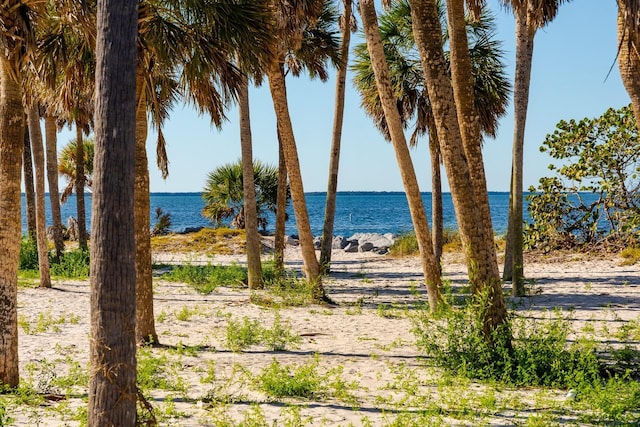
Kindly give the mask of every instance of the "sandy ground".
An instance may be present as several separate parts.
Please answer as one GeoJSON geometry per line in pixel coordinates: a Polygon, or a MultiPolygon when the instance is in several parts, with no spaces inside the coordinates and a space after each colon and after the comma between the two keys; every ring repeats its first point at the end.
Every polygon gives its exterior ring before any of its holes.
{"type": "MultiPolygon", "coordinates": [[[[257,404],[268,421],[265,425],[302,425],[283,421],[297,412],[288,408],[287,403],[295,405],[306,424],[332,426],[389,425],[402,413],[409,413],[425,403],[415,397],[439,395],[440,402],[451,407],[459,398],[460,389],[432,385],[428,378],[440,375],[424,365],[415,346],[408,311],[418,303],[427,302],[421,283],[420,263],[416,257],[399,259],[373,254],[349,254],[338,251],[334,253],[332,273],[325,283],[334,305],[279,309],[280,316],[302,340],[298,348],[277,353],[257,344],[240,353],[229,352],[224,341],[229,318],[241,321],[245,316],[269,327],[273,324],[274,310],[249,303],[248,291],[222,287],[208,295],[200,295],[184,284],[155,280],[155,309],[158,332],[163,348],[148,351],[165,365],[167,379],[183,383],[184,392],[156,391],[149,396],[150,403],[161,413],[161,425],[189,426],[222,425],[219,420],[226,417],[256,419],[257,415],[245,415],[257,404]],[[315,357],[318,361],[317,371],[358,386],[347,387],[349,396],[316,397],[311,399],[270,399],[255,389],[250,379],[275,360],[286,365],[309,364],[315,357]],[[211,407],[202,400],[213,392],[229,398],[232,403],[211,407]],[[214,365],[216,381],[208,375],[214,365]],[[198,346],[192,351],[180,351],[190,346],[198,346]],[[418,386],[415,390],[406,383],[412,381],[418,386]]],[[[530,297],[510,301],[533,317],[546,317],[548,310],[559,308],[582,330],[587,323],[600,327],[616,328],[628,320],[640,320],[640,272],[638,266],[621,266],[620,259],[564,256],[561,260],[553,257],[528,262],[525,269],[530,297]]],[[[22,324],[34,329],[39,319],[58,319],[58,325],[50,325],[40,332],[20,330],[20,352],[21,376],[43,392],[61,392],[50,384],[53,377],[64,375],[73,360],[85,369],[88,363],[89,299],[88,281],[56,281],[52,290],[21,288],[19,292],[19,315],[22,324]]],[[[8,414],[15,419],[14,425],[70,426],[79,424],[72,418],[86,403],[86,389],[78,389],[76,394],[63,402],[34,407],[25,405],[8,407],[8,414]]],[[[435,425],[476,425],[480,422],[493,425],[516,425],[535,412],[529,408],[522,411],[498,408],[470,420],[446,414],[435,425]]],[[[182,262],[224,264],[243,261],[242,257],[154,254],[154,262],[182,262]]],[[[446,254],[443,274],[454,286],[465,285],[466,270],[459,255],[446,254]]],[[[289,268],[300,269],[301,261],[297,248],[288,248],[286,257],[289,268]]],[[[500,398],[515,392],[515,399],[527,399],[526,391],[503,391],[500,398]]],[[[543,391],[549,399],[561,399],[566,391],[543,391]]],[[[472,385],[464,393],[481,393],[484,386],[472,385]]],[[[567,410],[567,420],[571,421],[571,411],[567,410]]]]}

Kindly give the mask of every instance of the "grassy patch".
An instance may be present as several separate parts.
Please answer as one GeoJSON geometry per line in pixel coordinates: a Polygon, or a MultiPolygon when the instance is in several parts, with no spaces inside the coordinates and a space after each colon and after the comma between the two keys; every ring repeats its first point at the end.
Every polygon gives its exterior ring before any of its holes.
{"type": "Polygon", "coordinates": [[[622,265],[635,265],[640,259],[640,247],[628,247],[621,251],[620,255],[623,259],[622,265]]]}
{"type": "Polygon", "coordinates": [[[246,286],[247,276],[246,269],[238,265],[223,266],[221,265],[196,265],[186,264],[175,267],[168,272],[162,275],[162,279],[174,282],[181,282],[186,283],[202,294],[209,294],[217,288],[221,286],[240,287],[246,286]]]}
{"type": "Polygon", "coordinates": [[[226,331],[226,344],[229,349],[234,352],[239,352],[252,345],[262,344],[272,351],[282,351],[288,348],[295,348],[301,343],[301,337],[293,332],[289,323],[282,322],[279,312],[275,312],[273,324],[271,328],[266,328],[262,326],[257,322],[244,317],[242,321],[237,321],[233,319],[229,319],[226,331]]]}
{"type": "Polygon", "coordinates": [[[220,254],[229,254],[244,253],[246,236],[245,231],[225,228],[205,228],[197,232],[186,234],[173,234],[162,236],[155,236],[151,238],[151,243],[152,251],[157,252],[185,253],[192,252],[197,252],[211,255],[220,254]]]}

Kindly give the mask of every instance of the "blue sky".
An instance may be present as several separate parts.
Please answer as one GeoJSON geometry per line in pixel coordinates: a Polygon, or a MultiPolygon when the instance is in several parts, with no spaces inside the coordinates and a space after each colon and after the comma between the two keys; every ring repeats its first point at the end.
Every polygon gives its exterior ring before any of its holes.
{"type": "MultiPolygon", "coordinates": [[[[546,134],[552,133],[558,120],[598,116],[610,107],[620,107],[629,103],[629,98],[621,82],[616,63],[608,79],[606,74],[614,63],[617,49],[616,32],[616,1],[576,0],[562,6],[556,20],[536,34],[525,146],[524,188],[537,184],[539,178],[550,174],[546,167],[551,161],[548,155],[538,152],[546,134]]],[[[155,134],[150,132],[148,146],[152,192],[197,192],[202,190],[208,172],[223,164],[240,159],[239,131],[236,108],[231,109],[221,132],[211,126],[208,117],[199,116],[190,106],[177,106],[164,128],[170,165],[170,176],[164,181],[155,166],[155,134]]],[[[342,191],[403,191],[402,184],[392,146],[383,139],[360,107],[360,99],[352,84],[350,73],[348,79],[338,189],[342,191]]],[[[335,88],[334,78],[325,83],[302,78],[288,78],[289,103],[302,171],[305,191],[326,191],[335,88]]],[[[267,83],[263,87],[251,90],[250,99],[254,152],[254,158],[277,165],[277,143],[274,112],[267,83]]],[[[513,115],[511,105],[509,112],[501,121],[497,138],[485,140],[484,151],[488,189],[492,191],[508,191],[510,178],[513,115]]],[[[496,16],[498,40],[502,40],[508,76],[513,76],[515,57],[513,16],[499,6],[498,0],[489,0],[488,4],[496,16]]],[[[427,142],[425,138],[412,153],[421,191],[430,191],[431,186],[427,142]]],[[[59,136],[60,146],[73,137],[73,133],[65,130],[59,136]]]]}

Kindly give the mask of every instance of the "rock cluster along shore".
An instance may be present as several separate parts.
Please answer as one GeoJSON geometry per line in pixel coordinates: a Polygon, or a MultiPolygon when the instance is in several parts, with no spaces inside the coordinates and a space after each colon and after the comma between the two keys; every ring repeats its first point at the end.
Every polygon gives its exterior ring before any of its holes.
{"type": "MultiPolygon", "coordinates": [[[[374,233],[356,233],[348,238],[341,236],[336,236],[333,238],[332,249],[337,250],[342,250],[349,253],[360,252],[374,252],[380,254],[386,254],[395,241],[395,236],[391,233],[382,234],[374,233]]],[[[286,242],[288,245],[297,246],[299,243],[297,236],[287,236],[286,242]]],[[[320,249],[321,245],[321,237],[314,237],[314,245],[316,249],[320,249]]]]}

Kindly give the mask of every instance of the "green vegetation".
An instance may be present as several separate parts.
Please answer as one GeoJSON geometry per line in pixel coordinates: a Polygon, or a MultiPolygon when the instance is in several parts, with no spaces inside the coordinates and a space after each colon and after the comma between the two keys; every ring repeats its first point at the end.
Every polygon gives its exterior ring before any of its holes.
{"type": "MultiPolygon", "coordinates": [[[[55,260],[54,256],[50,254],[49,258],[51,273],[52,277],[56,278],[79,279],[83,279],[89,277],[89,252],[80,250],[67,251],[63,253],[59,260],[55,260]]],[[[36,242],[24,236],[21,241],[20,252],[20,259],[19,268],[22,273],[33,272],[34,274],[33,278],[39,277],[38,255],[37,252],[36,242]]]]}
{"type": "Polygon", "coordinates": [[[239,352],[252,345],[262,344],[272,351],[281,351],[285,350],[289,347],[296,348],[301,341],[300,336],[292,332],[290,324],[282,322],[279,312],[275,311],[272,328],[266,328],[262,326],[256,320],[252,321],[246,317],[240,322],[233,319],[229,319],[226,331],[226,344],[229,349],[234,352],[239,352]]]}
{"type": "Polygon", "coordinates": [[[628,247],[621,251],[620,255],[624,260],[622,264],[625,265],[635,265],[640,259],[640,248],[635,246],[631,247],[628,247]]]}
{"type": "MultiPolygon", "coordinates": [[[[390,248],[390,255],[398,257],[419,255],[419,249],[415,233],[411,231],[411,233],[404,234],[396,238],[394,243],[390,248]]],[[[460,236],[457,230],[446,228],[443,231],[443,250],[449,252],[460,251],[462,247],[460,236]]]]}
{"type": "Polygon", "coordinates": [[[157,207],[155,213],[155,223],[152,229],[151,234],[153,236],[164,235],[168,234],[170,228],[172,224],[171,220],[171,216],[169,212],[164,212],[161,207],[157,207]]]}
{"type": "Polygon", "coordinates": [[[619,249],[637,244],[640,239],[640,215],[638,177],[640,155],[636,123],[631,107],[624,107],[618,110],[609,109],[600,117],[592,119],[561,121],[553,134],[547,136],[540,150],[563,162],[561,168],[550,164],[549,169],[555,172],[558,176],[541,178],[539,187],[529,189],[529,212],[532,222],[525,227],[525,245],[529,248],[537,248],[546,251],[562,248],[578,248],[591,249],[601,247],[611,247],[619,249]],[[593,197],[588,200],[582,196],[589,192],[593,197]]]}
{"type": "Polygon", "coordinates": [[[245,268],[238,265],[225,266],[219,265],[199,265],[185,264],[174,267],[167,273],[162,276],[162,279],[174,282],[182,282],[191,286],[198,292],[202,294],[209,294],[217,288],[221,286],[240,287],[244,287],[247,279],[247,273],[245,268]]]}
{"type": "MultiPolygon", "coordinates": [[[[219,227],[225,221],[231,220],[231,226],[237,229],[245,229],[242,165],[240,160],[232,164],[226,164],[218,167],[213,171],[209,173],[202,196],[206,203],[202,213],[204,217],[209,219],[219,227]]],[[[258,226],[265,229],[267,225],[266,211],[275,212],[277,199],[278,173],[278,167],[264,164],[258,161],[254,161],[254,177],[258,215],[258,226]]]]}

